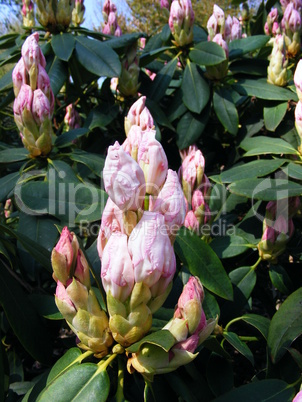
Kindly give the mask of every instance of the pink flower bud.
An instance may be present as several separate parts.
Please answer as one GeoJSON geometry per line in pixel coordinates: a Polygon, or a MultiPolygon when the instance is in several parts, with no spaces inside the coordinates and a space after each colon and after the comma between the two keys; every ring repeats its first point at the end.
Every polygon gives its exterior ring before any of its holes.
{"type": "Polygon", "coordinates": [[[296,87],[297,93],[298,96],[300,101],[302,101],[302,60],[299,60],[299,61],[296,67],[294,75],[294,83],[296,87]]]}
{"type": "Polygon", "coordinates": [[[241,26],[239,20],[235,17],[233,17],[232,20],[231,36],[230,40],[240,39],[242,35],[242,31],[241,26]]]}
{"type": "Polygon", "coordinates": [[[34,91],[33,98],[32,110],[33,116],[37,124],[40,125],[47,119],[51,119],[51,114],[50,105],[49,101],[45,94],[39,89],[38,89],[34,91]]]}
{"type": "Polygon", "coordinates": [[[226,42],[223,38],[221,34],[216,34],[212,41],[216,43],[225,51],[226,57],[227,58],[228,58],[229,52],[228,46],[226,42]]]}
{"type": "Polygon", "coordinates": [[[192,210],[191,210],[187,212],[184,223],[184,226],[190,229],[196,233],[199,233],[199,222],[197,218],[192,210]]]}
{"type": "Polygon", "coordinates": [[[194,212],[194,214],[199,222],[200,225],[205,224],[209,222],[211,218],[211,212],[209,207],[205,199],[204,193],[200,190],[198,189],[193,192],[192,201],[192,208],[194,212]]]}
{"type": "Polygon", "coordinates": [[[102,263],[101,276],[103,285],[106,293],[110,291],[112,296],[122,302],[124,302],[130,295],[134,285],[134,274],[133,267],[127,245],[127,235],[119,232],[115,232],[110,237],[104,249],[102,257],[102,263]]]}
{"type": "Polygon", "coordinates": [[[140,127],[136,125],[132,125],[128,133],[128,135],[126,139],[122,145],[123,149],[136,161],[137,161],[137,155],[139,146],[142,140],[143,134],[143,133],[140,127]]]}
{"type": "Polygon", "coordinates": [[[298,392],[294,398],[292,402],[302,402],[302,390],[298,392]]]}
{"type": "Polygon", "coordinates": [[[193,38],[193,34],[194,14],[192,7],[191,0],[173,0],[170,8],[169,25],[171,31],[177,44],[180,46],[184,46],[192,42],[193,38]]]}
{"type": "Polygon", "coordinates": [[[169,10],[170,8],[170,4],[169,0],[160,0],[160,4],[161,8],[165,8],[169,10]]]}
{"type": "Polygon", "coordinates": [[[37,89],[41,89],[44,94],[48,98],[50,107],[50,113],[51,117],[53,115],[54,107],[54,96],[53,92],[51,88],[50,81],[49,77],[45,69],[40,65],[38,70],[37,83],[37,89]]]}
{"type": "Polygon", "coordinates": [[[18,62],[13,70],[12,75],[13,84],[15,97],[17,97],[21,88],[21,87],[23,84],[27,84],[26,69],[22,57],[18,62]]]}
{"type": "Polygon", "coordinates": [[[74,304],[71,299],[66,290],[65,286],[58,280],[56,289],[55,298],[56,303],[60,311],[64,317],[67,321],[71,322],[74,317],[75,316],[77,311],[74,304]]]}
{"type": "Polygon", "coordinates": [[[180,226],[182,226],[184,222],[186,213],[186,205],[184,195],[177,175],[175,171],[169,169],[167,174],[167,178],[164,185],[158,195],[157,199],[152,207],[152,211],[156,212],[160,212],[164,217],[168,232],[169,236],[173,238],[175,237],[180,226]]]}
{"type": "Polygon", "coordinates": [[[75,107],[73,104],[68,104],[70,105],[66,106],[66,113],[64,117],[64,122],[66,125],[67,126],[66,129],[68,131],[72,129],[76,129],[80,127],[80,116],[75,107]]]}
{"type": "Polygon", "coordinates": [[[109,147],[103,171],[104,182],[105,188],[113,202],[122,210],[136,210],[142,207],[145,193],[145,180],[143,171],[137,163],[132,159],[130,155],[125,152],[117,141],[114,145],[109,147]]]}
{"type": "Polygon", "coordinates": [[[139,165],[144,173],[146,184],[146,194],[158,194],[158,191],[165,181],[168,168],[168,163],[166,155],[163,149],[161,144],[155,139],[155,132],[151,132],[147,134],[149,135],[144,135],[140,144],[138,151],[138,155],[137,160],[139,165]]]}
{"type": "Polygon", "coordinates": [[[217,21],[217,25],[222,28],[221,29],[219,32],[222,34],[224,32],[225,20],[225,14],[224,12],[218,5],[214,4],[213,10],[213,14],[215,17],[217,21]]]}
{"type": "Polygon", "coordinates": [[[154,297],[154,290],[158,291],[158,282],[160,281],[161,292],[165,291],[172,279],[175,272],[176,266],[175,254],[167,233],[163,216],[156,212],[144,212],[143,216],[132,232],[129,238],[128,245],[129,252],[133,262],[135,282],[142,282],[149,287],[154,297]]]}
{"type": "Polygon", "coordinates": [[[151,114],[145,105],[146,97],[142,96],[131,106],[127,115],[125,119],[125,125],[126,137],[130,129],[133,125],[140,126],[141,130],[143,131],[151,129],[154,127],[153,119],[151,114]]]}
{"type": "Polygon", "coordinates": [[[24,63],[28,72],[29,72],[33,65],[37,65],[36,66],[40,65],[45,68],[46,64],[46,61],[44,56],[38,44],[39,39],[39,35],[36,31],[26,39],[22,47],[21,52],[24,63]]]}
{"type": "MultiPolygon", "coordinates": [[[[224,39],[227,41],[229,41],[231,40],[231,36],[233,21],[232,17],[229,14],[225,21],[224,39]]],[[[212,41],[212,38],[211,39],[212,41]]]]}
{"type": "Polygon", "coordinates": [[[102,258],[103,251],[106,244],[110,237],[113,232],[118,232],[125,233],[123,223],[123,211],[118,208],[116,204],[112,201],[110,197],[109,197],[103,211],[101,225],[97,241],[97,247],[98,253],[100,258],[102,258]]]}
{"type": "Polygon", "coordinates": [[[218,32],[218,27],[217,20],[214,14],[212,14],[209,19],[207,23],[207,28],[209,37],[207,39],[211,41],[218,32]]]}
{"type": "Polygon", "coordinates": [[[202,152],[196,147],[191,149],[191,150],[185,158],[182,163],[179,173],[182,183],[183,190],[186,198],[191,204],[191,200],[194,189],[198,187],[202,183],[202,179],[204,174],[205,162],[202,152]]]}
{"type": "Polygon", "coordinates": [[[176,0],[173,0],[171,6],[170,11],[169,22],[169,26],[173,35],[174,35],[175,31],[180,31],[184,18],[184,11],[182,7],[181,6],[180,1],[176,0]]]}

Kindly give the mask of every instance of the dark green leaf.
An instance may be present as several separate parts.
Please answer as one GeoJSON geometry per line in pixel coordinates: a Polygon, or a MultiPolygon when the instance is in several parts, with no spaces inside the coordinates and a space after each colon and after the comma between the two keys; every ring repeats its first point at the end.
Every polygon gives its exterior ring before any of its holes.
{"type": "Polygon", "coordinates": [[[295,93],[285,88],[276,86],[268,83],[266,79],[261,78],[259,79],[242,79],[237,81],[233,86],[236,91],[242,95],[254,96],[261,99],[274,100],[285,101],[292,100],[297,101],[298,99],[295,93]]]}
{"type": "Polygon", "coordinates": [[[251,156],[265,154],[297,154],[297,150],[290,144],[282,139],[278,138],[274,138],[263,136],[256,136],[258,137],[247,138],[240,143],[240,147],[247,151],[244,156],[251,156]]]}
{"type": "Polygon", "coordinates": [[[214,42],[205,41],[199,43],[190,51],[189,56],[190,60],[200,65],[205,66],[211,66],[219,64],[225,60],[226,60],[226,56],[224,51],[219,45],[214,42]]]}
{"type": "Polygon", "coordinates": [[[183,227],[179,231],[175,243],[175,250],[178,256],[187,267],[192,275],[195,275],[199,277],[205,288],[225,299],[231,300],[233,296],[232,285],[219,259],[212,249],[207,244],[191,231],[183,227]]]}
{"type": "Polygon", "coordinates": [[[76,36],[76,56],[79,62],[89,71],[94,74],[98,76],[111,77],[118,77],[121,72],[121,66],[119,58],[117,54],[107,45],[103,42],[98,41],[81,36],[76,36]]]}
{"type": "Polygon", "coordinates": [[[157,102],[152,101],[152,100],[147,98],[146,101],[146,106],[150,111],[151,114],[156,122],[162,126],[166,127],[172,130],[172,131],[176,131],[172,125],[168,119],[165,113],[160,107],[157,102]]]}
{"type": "Polygon", "coordinates": [[[0,179],[0,202],[5,202],[5,201],[8,197],[9,193],[12,191],[20,176],[19,172],[14,172],[16,173],[12,173],[8,174],[0,179]]]}
{"type": "Polygon", "coordinates": [[[274,287],[284,294],[290,294],[291,292],[294,288],[294,286],[289,276],[286,271],[282,266],[273,264],[269,266],[269,273],[271,281],[274,287]]]}
{"type": "Polygon", "coordinates": [[[171,333],[167,330],[161,330],[152,333],[143,338],[139,341],[133,344],[129,347],[127,348],[127,352],[134,353],[136,353],[140,349],[143,344],[147,343],[161,347],[161,348],[167,352],[168,352],[170,348],[174,345],[175,341],[175,339],[171,333]]]}
{"type": "Polygon", "coordinates": [[[234,235],[232,236],[226,236],[218,237],[214,238],[210,244],[211,248],[212,248],[219,258],[230,258],[241,254],[248,250],[249,246],[248,241],[240,236],[234,235]]]}
{"type": "Polygon", "coordinates": [[[283,119],[285,115],[287,110],[288,104],[287,102],[284,102],[277,105],[274,104],[267,106],[264,107],[264,123],[267,130],[271,131],[275,131],[283,119]]]}
{"type": "Polygon", "coordinates": [[[85,127],[89,128],[89,130],[93,130],[95,128],[104,128],[110,124],[117,116],[119,111],[117,106],[111,105],[107,107],[102,106],[91,110],[85,122],[85,127]]]}
{"type": "Polygon", "coordinates": [[[239,165],[225,171],[220,174],[220,178],[223,183],[229,183],[243,179],[248,179],[257,177],[261,177],[269,174],[280,168],[281,165],[285,163],[285,161],[281,159],[265,160],[258,160],[239,165]]]}
{"type": "Polygon", "coordinates": [[[190,111],[199,114],[204,108],[208,102],[210,94],[209,87],[207,83],[203,78],[197,68],[196,64],[188,62],[185,68],[184,73],[182,84],[183,100],[184,103],[190,111]]]}
{"type": "Polygon", "coordinates": [[[213,402],[256,402],[290,402],[294,396],[294,388],[290,387],[286,382],[278,379],[268,379],[254,382],[239,387],[214,400],[213,402]]]}
{"type": "Polygon", "coordinates": [[[195,143],[200,136],[203,132],[206,126],[209,119],[210,113],[210,107],[209,105],[202,111],[201,115],[192,114],[191,112],[188,112],[183,115],[178,123],[177,128],[177,133],[176,142],[179,149],[184,149],[195,143]]]}
{"type": "Polygon", "coordinates": [[[255,270],[248,266],[244,267],[236,268],[236,269],[230,272],[229,276],[233,284],[235,284],[241,291],[247,300],[249,298],[255,286],[257,277],[255,270]]]}
{"type": "Polygon", "coordinates": [[[58,320],[63,319],[63,318],[62,314],[58,311],[58,309],[55,303],[55,300],[54,296],[38,294],[32,294],[28,296],[30,300],[34,305],[38,313],[42,316],[48,319],[53,320],[58,320]]]}
{"type": "Polygon", "coordinates": [[[217,116],[221,123],[227,131],[231,134],[236,135],[238,131],[239,119],[237,109],[229,92],[226,88],[218,88],[214,91],[213,100],[213,104],[215,112],[217,116]]]}
{"type": "Polygon", "coordinates": [[[83,151],[79,149],[75,149],[70,155],[70,159],[79,163],[86,165],[90,170],[96,174],[96,175],[101,177],[104,166],[105,158],[104,156],[83,151]]]}
{"type": "Polygon", "coordinates": [[[55,96],[58,94],[62,87],[65,83],[68,77],[68,71],[67,64],[55,56],[52,60],[50,64],[47,64],[47,71],[50,79],[51,87],[55,96]]]}
{"type": "Polygon", "coordinates": [[[285,354],[287,349],[291,344],[302,332],[302,288],[300,288],[292,293],[283,303],[273,317],[269,328],[268,339],[268,346],[270,355],[274,364],[285,354]]]}
{"type": "Polygon", "coordinates": [[[234,74],[243,73],[243,74],[259,76],[264,77],[267,73],[268,62],[267,60],[263,60],[247,58],[245,60],[244,58],[232,62],[229,66],[230,71],[234,74]]]}
{"type": "Polygon", "coordinates": [[[229,187],[230,192],[243,196],[254,199],[266,201],[271,201],[301,195],[301,185],[295,182],[293,182],[283,179],[271,179],[268,178],[264,179],[260,179],[240,180],[230,184],[229,187]]]}
{"type": "Polygon", "coordinates": [[[14,69],[11,69],[11,70],[5,73],[0,79],[0,92],[2,91],[6,91],[11,88],[12,88],[13,84],[12,83],[12,70],[14,69]]]}
{"type": "Polygon", "coordinates": [[[36,359],[43,363],[48,364],[52,351],[52,345],[48,330],[41,324],[39,317],[32,305],[28,300],[22,288],[13,276],[9,273],[9,269],[4,266],[0,261],[1,266],[0,273],[0,302],[8,320],[15,334],[27,352],[36,359]]]}
{"type": "Polygon", "coordinates": [[[241,317],[242,320],[258,329],[265,339],[267,339],[269,330],[270,320],[266,317],[255,314],[246,314],[241,317]]]}
{"type": "Polygon", "coordinates": [[[26,160],[27,159],[29,155],[28,151],[24,148],[9,148],[4,150],[0,151],[0,163],[9,163],[26,160]]]}
{"type": "Polygon", "coordinates": [[[266,35],[254,35],[245,38],[233,40],[229,43],[229,59],[231,60],[238,57],[242,57],[245,54],[256,50],[261,48],[266,45],[270,38],[266,35]]]}
{"type": "Polygon", "coordinates": [[[139,63],[141,67],[143,67],[145,66],[162,54],[164,52],[167,50],[169,50],[172,48],[169,46],[166,46],[155,49],[151,49],[150,51],[146,52],[144,51],[140,58],[139,63]]]}
{"type": "Polygon", "coordinates": [[[177,394],[181,399],[182,400],[188,402],[197,402],[197,400],[193,394],[192,389],[184,379],[174,373],[169,373],[165,375],[165,377],[167,381],[173,390],[175,390],[177,394]]]}
{"type": "Polygon", "coordinates": [[[55,35],[52,36],[51,43],[54,52],[58,58],[62,60],[67,62],[70,58],[75,46],[75,39],[73,35],[69,33],[62,33],[55,35]]]}
{"type": "Polygon", "coordinates": [[[89,129],[85,128],[77,128],[79,129],[74,129],[64,133],[57,137],[55,141],[55,146],[60,147],[64,147],[69,146],[75,141],[79,138],[85,135],[89,132],[89,129]]]}
{"type": "Polygon", "coordinates": [[[207,366],[206,377],[207,375],[207,381],[212,391],[215,396],[223,395],[224,394],[233,388],[234,384],[234,377],[233,370],[231,362],[223,358],[219,355],[215,353],[212,353],[208,361],[207,366]]]}
{"type": "Polygon", "coordinates": [[[205,295],[202,306],[204,311],[207,318],[214,318],[218,316],[219,318],[220,314],[220,310],[219,305],[215,297],[209,292],[205,289],[204,288],[205,295]]]}
{"type": "Polygon", "coordinates": [[[240,340],[239,336],[236,334],[232,332],[225,332],[227,331],[223,332],[223,337],[240,353],[250,361],[253,366],[254,364],[254,358],[252,353],[247,344],[240,340]]]}
{"type": "Polygon", "coordinates": [[[155,102],[157,102],[164,96],[173,76],[176,69],[177,63],[177,58],[175,58],[170,61],[157,73],[152,85],[150,92],[148,93],[148,97],[149,97],[155,102]]]}
{"type": "Polygon", "coordinates": [[[53,381],[60,375],[73,365],[77,363],[79,364],[79,360],[78,359],[82,354],[81,350],[79,348],[75,347],[68,350],[55,364],[52,368],[47,378],[47,384],[48,384],[53,381]]]}
{"type": "Polygon", "coordinates": [[[114,36],[105,42],[107,46],[108,46],[113,49],[117,49],[124,48],[130,46],[136,42],[140,38],[145,36],[145,34],[143,33],[138,32],[135,32],[131,33],[126,33],[119,37],[114,37],[114,36]]]}
{"type": "Polygon", "coordinates": [[[290,177],[298,180],[302,180],[302,166],[293,162],[291,162],[282,170],[290,177]]]}
{"type": "Polygon", "coordinates": [[[101,371],[99,369],[86,383],[77,394],[73,397],[73,401],[76,402],[90,401],[93,402],[106,402],[110,389],[110,382],[109,377],[105,369],[101,371]]]}

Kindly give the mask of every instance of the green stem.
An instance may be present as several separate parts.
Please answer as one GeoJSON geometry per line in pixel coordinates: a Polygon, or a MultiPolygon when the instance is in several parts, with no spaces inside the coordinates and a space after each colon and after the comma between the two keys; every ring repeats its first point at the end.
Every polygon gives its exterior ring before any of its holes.
{"type": "Polygon", "coordinates": [[[124,376],[123,363],[121,358],[119,358],[118,361],[118,379],[117,390],[115,398],[116,398],[116,402],[123,402],[124,400],[123,388],[124,384],[124,376]]]}
{"type": "Polygon", "coordinates": [[[259,341],[259,338],[255,337],[243,336],[239,336],[239,338],[240,340],[250,342],[255,341],[259,341]]]}
{"type": "Polygon", "coordinates": [[[102,360],[96,365],[98,365],[98,369],[96,373],[95,374],[100,372],[106,370],[108,366],[118,355],[116,354],[112,354],[108,359],[104,361],[102,360]]]}
{"type": "Polygon", "coordinates": [[[262,260],[261,257],[259,257],[256,263],[253,265],[251,267],[252,270],[255,270],[262,260]]]}
{"type": "Polygon", "coordinates": [[[236,317],[238,318],[235,318],[229,322],[226,326],[224,330],[227,332],[229,327],[234,323],[243,319],[240,317],[236,317]]]}

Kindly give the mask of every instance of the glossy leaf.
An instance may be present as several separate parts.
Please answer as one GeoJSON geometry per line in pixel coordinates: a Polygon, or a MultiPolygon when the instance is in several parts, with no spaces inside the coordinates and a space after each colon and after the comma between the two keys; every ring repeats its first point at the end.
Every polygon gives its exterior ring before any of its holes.
{"type": "Polygon", "coordinates": [[[283,179],[272,179],[266,178],[264,179],[260,179],[240,180],[230,184],[229,187],[230,192],[236,194],[250,198],[260,200],[267,201],[271,201],[301,195],[301,185],[295,182],[290,181],[283,179]]]}
{"type": "Polygon", "coordinates": [[[276,264],[272,264],[269,268],[269,275],[272,283],[274,287],[284,294],[286,295],[291,293],[294,288],[294,286],[290,278],[285,269],[281,266],[276,264]]]}
{"type": "Polygon", "coordinates": [[[219,64],[225,60],[226,56],[224,51],[217,43],[213,42],[204,41],[199,43],[190,51],[189,56],[190,60],[195,63],[199,65],[206,66],[211,66],[219,64]]]}
{"type": "Polygon", "coordinates": [[[247,53],[252,52],[265,46],[268,41],[269,41],[269,37],[266,35],[255,35],[244,38],[232,40],[229,44],[229,59],[231,60],[238,57],[241,57],[247,53]]]}
{"type": "Polygon", "coordinates": [[[292,293],[281,305],[273,317],[269,328],[268,339],[268,343],[269,353],[273,363],[277,363],[286,352],[291,343],[302,333],[302,288],[300,288],[292,293]]]}
{"type": "Polygon", "coordinates": [[[274,138],[263,136],[256,136],[258,137],[247,138],[240,143],[240,147],[247,151],[244,156],[251,156],[265,154],[288,154],[292,155],[297,154],[297,150],[290,144],[284,140],[280,138],[274,138]]]}
{"type": "Polygon", "coordinates": [[[141,346],[146,343],[149,343],[160,347],[167,352],[168,352],[170,348],[174,345],[175,341],[175,339],[171,333],[167,330],[161,330],[152,333],[143,338],[139,341],[133,344],[129,347],[127,348],[127,352],[134,353],[140,350],[141,346]]]}
{"type": "Polygon", "coordinates": [[[264,123],[267,130],[271,131],[275,131],[276,129],[282,121],[284,117],[287,110],[288,104],[287,102],[284,102],[277,105],[273,104],[271,104],[268,106],[264,107],[264,123]]]}
{"type": "Polygon", "coordinates": [[[205,289],[204,288],[205,295],[202,306],[207,318],[213,318],[218,316],[219,318],[220,314],[220,310],[219,305],[214,295],[213,295],[205,289]]]}
{"type": "Polygon", "coordinates": [[[204,108],[208,102],[210,94],[209,86],[208,85],[201,75],[195,63],[188,62],[185,68],[184,73],[182,84],[183,98],[184,103],[190,111],[196,113],[200,113],[204,108]]]}
{"type": "Polygon", "coordinates": [[[288,89],[271,84],[270,85],[265,78],[261,78],[259,79],[241,79],[236,82],[233,87],[236,91],[242,95],[254,96],[261,99],[272,100],[286,101],[291,100],[297,101],[297,95],[288,89]]]}
{"type": "Polygon", "coordinates": [[[75,46],[75,39],[73,35],[69,33],[62,33],[55,35],[52,36],[51,43],[54,52],[58,58],[62,60],[67,62],[70,58],[75,46]]]}
{"type": "Polygon", "coordinates": [[[232,285],[219,259],[213,250],[195,234],[186,228],[182,227],[179,231],[175,241],[174,249],[176,253],[189,270],[191,274],[199,277],[205,288],[206,288],[215,294],[226,299],[231,300],[233,296],[232,285]]]}
{"type": "Polygon", "coordinates": [[[14,69],[11,69],[11,70],[5,73],[0,79],[0,92],[2,91],[6,91],[11,88],[12,88],[13,84],[12,83],[12,70],[14,69]]]}
{"type": "Polygon", "coordinates": [[[254,401],[263,402],[290,402],[294,396],[294,388],[290,387],[286,382],[278,379],[269,379],[265,380],[257,381],[241,386],[221,396],[212,402],[256,402],[254,401]]]}
{"type": "Polygon", "coordinates": [[[26,160],[27,159],[29,155],[28,151],[24,148],[9,148],[2,151],[0,151],[0,163],[9,163],[26,160]]]}
{"type": "Polygon", "coordinates": [[[39,361],[48,364],[52,351],[52,343],[47,329],[43,326],[37,313],[28,299],[23,289],[14,277],[9,273],[9,269],[0,262],[1,266],[0,273],[0,303],[11,326],[15,334],[18,338],[22,345],[29,354],[39,361]]]}
{"type": "Polygon", "coordinates": [[[241,291],[247,300],[249,298],[255,286],[257,277],[255,270],[248,266],[244,267],[236,268],[236,269],[230,272],[229,276],[233,284],[235,284],[241,291]]]}
{"type": "Polygon", "coordinates": [[[223,332],[223,336],[225,339],[227,341],[240,353],[250,361],[253,366],[254,364],[254,358],[252,353],[247,344],[240,340],[239,336],[236,333],[232,332],[225,332],[227,331],[223,332]]]}
{"type": "Polygon", "coordinates": [[[175,58],[170,61],[157,73],[152,85],[150,92],[148,93],[148,97],[149,97],[155,102],[157,102],[164,96],[167,89],[171,81],[177,66],[177,58],[175,58]]]}
{"type": "Polygon", "coordinates": [[[76,36],[76,44],[75,48],[76,52],[76,56],[79,62],[89,71],[94,74],[98,76],[111,77],[118,77],[121,72],[121,66],[118,55],[107,45],[103,42],[98,41],[81,36],[76,36]]]}
{"type": "Polygon", "coordinates": [[[239,120],[237,109],[228,90],[224,88],[218,88],[214,91],[213,100],[213,104],[215,112],[217,116],[221,123],[228,132],[233,135],[237,135],[239,120]]]}
{"type": "Polygon", "coordinates": [[[231,236],[227,236],[215,237],[212,241],[210,245],[215,252],[219,258],[230,258],[239,255],[243,253],[249,249],[249,245],[247,240],[240,236],[235,235],[231,236]]]}
{"type": "Polygon", "coordinates": [[[60,375],[61,375],[69,368],[73,365],[78,363],[79,365],[79,361],[78,359],[82,354],[81,350],[77,347],[73,347],[66,352],[54,365],[51,370],[47,378],[47,384],[48,384],[53,381],[60,375]]]}
{"type": "Polygon", "coordinates": [[[124,34],[119,37],[112,36],[110,39],[106,41],[106,45],[112,48],[113,49],[117,49],[124,48],[130,46],[136,42],[140,38],[145,36],[143,33],[139,32],[134,32],[130,33],[122,33],[124,34]]]}
{"type": "Polygon", "coordinates": [[[258,160],[239,165],[232,168],[224,171],[220,174],[220,178],[223,183],[229,183],[243,179],[248,179],[252,178],[265,176],[273,172],[282,166],[286,162],[282,159],[264,160],[258,160]]]}
{"type": "Polygon", "coordinates": [[[75,141],[88,133],[90,131],[86,128],[77,128],[79,129],[74,129],[64,133],[57,137],[55,141],[55,146],[61,148],[59,147],[64,147],[69,146],[75,141]]]}
{"type": "Polygon", "coordinates": [[[298,164],[291,162],[282,170],[288,175],[288,176],[294,179],[301,180],[302,180],[302,166],[298,164]]]}
{"type": "Polygon", "coordinates": [[[177,127],[177,131],[176,142],[179,149],[184,149],[195,143],[202,134],[206,126],[209,119],[209,111],[210,107],[208,106],[202,111],[201,115],[192,114],[191,112],[188,112],[183,115],[178,123],[177,127]]]}
{"type": "Polygon", "coordinates": [[[63,315],[59,312],[57,307],[55,303],[55,299],[52,295],[30,294],[29,297],[30,301],[34,304],[38,313],[42,316],[48,319],[53,320],[58,320],[63,319],[63,315]]]}
{"type": "Polygon", "coordinates": [[[47,64],[47,72],[49,76],[51,85],[51,87],[55,96],[58,94],[62,87],[65,83],[68,77],[68,71],[67,64],[55,56],[50,63],[47,64]]]}
{"type": "Polygon", "coordinates": [[[14,172],[16,173],[11,173],[4,176],[0,179],[0,202],[5,202],[5,201],[8,197],[9,193],[13,190],[20,176],[19,172],[14,172]]]}
{"type": "Polygon", "coordinates": [[[244,321],[249,324],[253,326],[262,334],[265,339],[267,339],[269,330],[270,320],[266,317],[260,315],[254,314],[245,314],[240,318],[244,321]]]}
{"type": "Polygon", "coordinates": [[[105,157],[101,155],[83,151],[84,150],[76,149],[70,154],[70,158],[74,161],[83,164],[88,167],[91,171],[95,173],[96,175],[101,177],[104,166],[105,161],[105,157]]]}

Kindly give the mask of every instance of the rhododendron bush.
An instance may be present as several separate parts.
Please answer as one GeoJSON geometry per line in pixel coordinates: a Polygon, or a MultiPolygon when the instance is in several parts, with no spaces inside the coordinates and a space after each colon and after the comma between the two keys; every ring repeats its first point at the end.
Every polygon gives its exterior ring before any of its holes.
{"type": "Polygon", "coordinates": [[[101,33],[81,27],[85,17],[85,1],[23,1],[20,10],[23,19],[22,34],[8,33],[0,38],[0,63],[9,71],[0,78],[0,203],[0,334],[0,401],[221,401],[297,401],[301,399],[302,347],[301,199],[302,193],[302,122],[301,0],[262,1],[257,11],[248,13],[248,3],[238,6],[238,16],[231,16],[216,3],[205,27],[199,26],[190,0],[160,1],[163,15],[167,15],[166,25],[149,37],[143,32],[123,33],[119,23],[118,2],[106,0],[103,5],[103,22],[101,33]]]}

